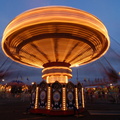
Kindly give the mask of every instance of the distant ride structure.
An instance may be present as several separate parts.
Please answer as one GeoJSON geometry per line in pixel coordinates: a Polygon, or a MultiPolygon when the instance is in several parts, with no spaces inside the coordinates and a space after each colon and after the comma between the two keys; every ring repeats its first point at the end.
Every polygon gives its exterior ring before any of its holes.
{"type": "Polygon", "coordinates": [[[80,109],[84,108],[84,93],[82,85],[79,83],[75,85],[67,80],[72,78],[72,71],[71,67],[83,65],[94,61],[98,59],[106,53],[110,45],[110,41],[107,30],[103,23],[99,19],[93,15],[87,12],[74,8],[63,6],[48,6],[46,7],[41,7],[32,9],[25,12],[19,15],[10,22],[6,28],[3,34],[2,41],[2,48],[5,54],[10,58],[15,61],[25,65],[39,68],[43,68],[42,73],[42,79],[47,80],[41,82],[36,88],[32,95],[32,103],[33,107],[31,110],[32,113],[41,113],[53,115],[66,115],[73,114],[75,108],[80,109]]]}

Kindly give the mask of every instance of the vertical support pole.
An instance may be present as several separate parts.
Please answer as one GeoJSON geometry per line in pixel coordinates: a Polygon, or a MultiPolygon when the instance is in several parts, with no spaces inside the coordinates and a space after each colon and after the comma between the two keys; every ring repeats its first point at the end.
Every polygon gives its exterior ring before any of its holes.
{"type": "Polygon", "coordinates": [[[79,88],[75,87],[75,105],[77,109],[79,109],[78,100],[78,89],[79,88]]]}
{"type": "Polygon", "coordinates": [[[47,93],[48,91],[47,96],[47,109],[50,110],[51,108],[51,88],[52,87],[48,86],[48,90],[47,93]]]}
{"type": "Polygon", "coordinates": [[[81,90],[82,94],[82,108],[85,108],[85,104],[84,93],[84,88],[82,86],[81,90]]]}
{"type": "Polygon", "coordinates": [[[63,87],[62,90],[62,109],[63,111],[67,110],[66,105],[66,87],[63,87]]]}
{"type": "Polygon", "coordinates": [[[35,100],[35,104],[34,108],[37,109],[39,108],[39,103],[38,105],[39,99],[38,100],[39,96],[39,87],[36,87],[36,91],[35,100]]]}
{"type": "Polygon", "coordinates": [[[77,71],[76,79],[77,81],[76,82],[78,83],[78,69],[79,65],[76,65],[76,71],[77,69],[76,73],[77,71]]]}

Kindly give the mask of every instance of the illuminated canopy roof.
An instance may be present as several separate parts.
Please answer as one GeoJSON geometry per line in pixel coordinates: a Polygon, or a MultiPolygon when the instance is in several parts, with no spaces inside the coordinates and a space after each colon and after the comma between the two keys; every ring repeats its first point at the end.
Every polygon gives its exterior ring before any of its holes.
{"type": "Polygon", "coordinates": [[[69,7],[59,6],[47,6],[49,7],[36,8],[25,12],[19,15],[10,22],[6,28],[3,35],[2,42],[2,48],[6,55],[12,59],[13,60],[29,66],[39,67],[43,67],[45,64],[55,62],[62,62],[67,63],[71,65],[71,67],[78,65],[82,65],[93,61],[99,58],[103,55],[105,54],[109,47],[110,43],[108,33],[104,25],[99,19],[92,15],[84,11],[69,7]]]}

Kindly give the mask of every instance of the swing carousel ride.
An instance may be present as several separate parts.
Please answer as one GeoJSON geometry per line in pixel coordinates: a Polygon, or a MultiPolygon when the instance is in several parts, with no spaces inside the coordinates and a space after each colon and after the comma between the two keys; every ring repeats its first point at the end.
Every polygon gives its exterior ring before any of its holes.
{"type": "Polygon", "coordinates": [[[10,22],[6,28],[3,35],[2,42],[2,48],[4,52],[8,57],[17,62],[25,65],[40,68],[42,68],[42,77],[43,81],[37,86],[35,91],[33,91],[32,100],[32,106],[31,113],[42,113],[52,115],[69,115],[74,114],[74,107],[81,110],[84,109],[84,99],[83,88],[80,82],[75,85],[67,79],[72,79],[72,71],[71,67],[79,66],[87,64],[94,61],[98,59],[106,53],[110,45],[110,42],[107,30],[103,23],[96,17],[91,14],[81,10],[69,7],[61,6],[49,6],[45,7],[42,7],[29,10],[19,15],[10,22]]]}

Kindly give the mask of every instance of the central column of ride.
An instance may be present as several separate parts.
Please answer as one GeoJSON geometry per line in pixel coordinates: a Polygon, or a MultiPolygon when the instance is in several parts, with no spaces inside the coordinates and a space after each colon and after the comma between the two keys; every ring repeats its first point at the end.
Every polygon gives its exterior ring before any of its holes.
{"type": "Polygon", "coordinates": [[[72,78],[72,70],[68,67],[70,67],[70,64],[69,63],[61,62],[49,62],[51,63],[47,63],[43,65],[44,69],[42,71],[42,78],[45,79],[47,83],[55,83],[53,82],[58,81],[60,83],[68,83],[68,79],[72,78]]]}

